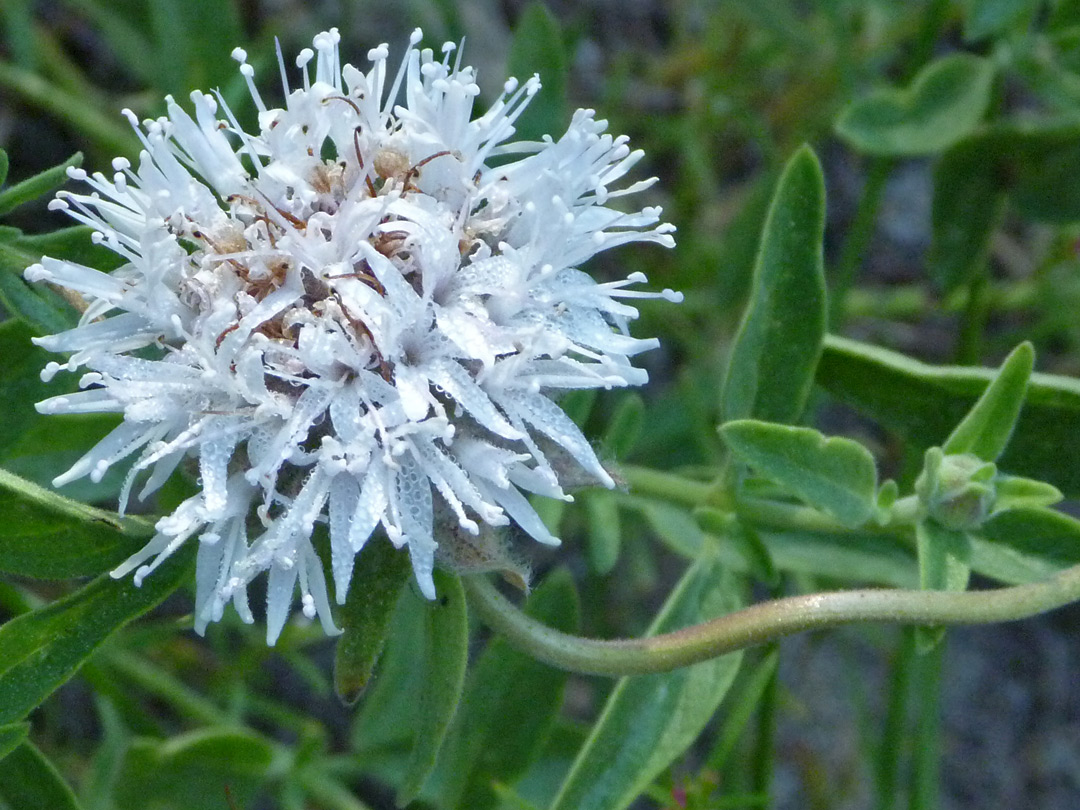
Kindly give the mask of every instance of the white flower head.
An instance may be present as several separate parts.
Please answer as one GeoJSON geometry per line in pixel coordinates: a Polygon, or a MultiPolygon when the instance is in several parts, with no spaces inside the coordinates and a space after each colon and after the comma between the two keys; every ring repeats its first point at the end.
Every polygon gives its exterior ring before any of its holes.
{"type": "Polygon", "coordinates": [[[539,87],[539,80],[510,81],[488,111],[474,119],[475,77],[446,44],[441,59],[418,47],[419,30],[395,75],[388,74],[386,45],[368,52],[369,71],[341,64],[333,28],[300,53],[301,87],[292,89],[279,51],[285,107],[265,107],[242,49],[234,52],[258,110],[258,132],[245,132],[220,95],[191,94],[194,116],[168,97],[166,117],[134,124],[144,147],[136,166],[117,158],[113,178],[71,171],[92,192],[64,194],[52,204],[96,229],[95,238],[128,261],[112,274],[48,257],[24,274],[80,293],[88,304],[77,328],[36,341],[70,359],[47,366],[42,377],[86,367],[78,392],[39,402],[41,413],[120,412],[124,421],[54,483],[58,486],[84,476],[98,481],[112,464],[136,454],[121,497],[122,510],[137,478],[142,498],[157,489],[186,457],[197,458],[201,490],[156,524],[157,536],[112,574],[141,580],[184,542],[198,542],[196,627],[201,633],[231,599],[243,619],[251,621],[245,586],[268,570],[268,642],[278,638],[299,583],[304,613],[335,632],[322,565],[310,539],[316,523],[328,523],[336,601],[345,599],[355,556],[379,526],[397,547],[407,547],[420,591],[434,598],[433,570],[441,525],[472,533],[513,522],[541,543],[557,544],[528,502],[527,493],[567,499],[556,471],[570,458],[597,484],[614,485],[586,438],[553,400],[567,390],[641,385],[647,377],[629,358],[657,344],[627,334],[636,310],[625,299],[679,295],[631,291],[643,275],[601,285],[577,268],[595,253],[628,242],[674,243],[657,207],[623,214],[608,203],[650,183],[619,184],[641,156],[583,109],[557,141],[508,143],[515,121],[539,87]]]}

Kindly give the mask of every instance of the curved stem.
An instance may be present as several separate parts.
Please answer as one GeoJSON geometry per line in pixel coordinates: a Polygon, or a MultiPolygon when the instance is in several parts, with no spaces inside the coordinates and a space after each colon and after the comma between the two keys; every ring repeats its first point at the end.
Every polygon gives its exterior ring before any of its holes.
{"type": "Polygon", "coordinates": [[[639,639],[599,640],[569,635],[552,629],[528,617],[502,596],[488,579],[478,576],[463,578],[471,602],[482,620],[522,651],[555,667],[576,672],[612,676],[665,672],[796,633],[854,623],[885,622],[915,625],[954,625],[988,623],[1022,619],[1080,600],[1080,566],[1075,566],[1039,583],[983,591],[955,592],[878,589],[844,591],[795,596],[757,604],[707,622],[670,633],[639,639]]]}

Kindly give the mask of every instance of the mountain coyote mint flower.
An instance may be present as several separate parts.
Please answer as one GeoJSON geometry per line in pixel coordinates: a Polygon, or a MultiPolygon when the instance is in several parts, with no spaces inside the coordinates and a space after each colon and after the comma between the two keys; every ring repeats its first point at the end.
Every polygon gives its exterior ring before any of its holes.
{"type": "Polygon", "coordinates": [[[87,304],[78,327],[37,342],[70,358],[47,366],[42,378],[85,367],[78,392],[39,402],[42,413],[116,412],[124,421],[54,483],[58,486],[83,476],[99,481],[111,465],[138,452],[121,493],[121,510],[144,470],[140,498],[157,489],[186,457],[197,458],[201,490],[156,524],[156,537],[112,574],[141,580],[185,542],[197,537],[196,627],[201,633],[231,599],[243,620],[252,621],[245,587],[268,569],[267,638],[273,644],[286,621],[298,583],[304,613],[335,633],[322,565],[310,539],[317,523],[328,524],[336,599],[344,601],[356,555],[379,526],[397,547],[407,546],[419,589],[431,599],[438,541],[512,523],[542,543],[557,543],[530,506],[526,493],[566,499],[567,477],[614,486],[589,443],[553,399],[566,390],[641,385],[648,377],[628,359],[657,344],[627,334],[637,310],[620,299],[679,295],[627,290],[644,276],[600,284],[576,268],[600,250],[636,241],[674,244],[657,207],[621,214],[608,201],[644,188],[649,180],[615,188],[641,156],[583,109],[557,141],[508,143],[515,122],[541,84],[511,80],[485,114],[472,118],[478,86],[449,43],[438,60],[415,31],[396,75],[388,74],[386,45],[369,51],[367,73],[339,61],[337,30],[318,35],[297,60],[303,86],[292,89],[279,51],[285,108],[266,107],[241,49],[233,51],[258,111],[258,132],[246,132],[220,95],[191,94],[194,116],[167,97],[167,116],[134,125],[144,147],[136,166],[117,158],[113,178],[71,171],[94,191],[62,194],[52,205],[96,229],[95,238],[128,261],[112,274],[46,257],[24,275],[78,292],[87,304]]]}

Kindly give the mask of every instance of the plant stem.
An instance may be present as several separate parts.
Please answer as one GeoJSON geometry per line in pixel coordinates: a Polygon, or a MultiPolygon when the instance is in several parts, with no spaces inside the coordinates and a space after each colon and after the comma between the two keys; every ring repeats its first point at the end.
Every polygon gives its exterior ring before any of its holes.
{"type": "Polygon", "coordinates": [[[619,471],[633,491],[643,495],[661,498],[670,502],[692,508],[705,505],[728,506],[717,502],[724,494],[712,483],[693,480],[674,473],[664,472],[642,467],[624,466],[619,471]]]}
{"type": "MultiPolygon", "coordinates": [[[[771,802],[771,791],[774,769],[777,719],[778,715],[777,707],[779,683],[778,669],[774,669],[769,679],[760,703],[755,744],[752,780],[753,792],[767,798],[761,805],[766,808],[771,802]]],[[[770,654],[778,655],[778,643],[774,642],[770,649],[770,654]]]]}
{"type": "Polygon", "coordinates": [[[912,671],[916,654],[913,628],[904,628],[894,659],[888,692],[888,703],[883,736],[876,759],[876,810],[895,810],[900,770],[905,751],[906,727],[912,671]]]}
{"type": "Polygon", "coordinates": [[[842,591],[795,596],[757,604],[699,625],[644,639],[597,640],[560,633],[528,617],[512,604],[483,576],[463,578],[471,604],[481,619],[519,649],[537,659],[568,671],[610,676],[619,676],[669,671],[800,632],[857,623],[878,622],[933,626],[1000,622],[1026,618],[1080,600],[1080,565],[1067,569],[1043,582],[982,591],[956,592],[879,589],[842,591]]]}
{"type": "Polygon", "coordinates": [[[984,267],[979,274],[970,281],[967,305],[962,315],[955,362],[962,365],[970,365],[979,363],[982,351],[983,334],[990,309],[988,269],[984,267]]]}
{"type": "Polygon", "coordinates": [[[915,687],[918,710],[913,751],[910,803],[911,810],[935,810],[939,803],[940,765],[940,687],[945,643],[943,639],[931,650],[918,657],[915,662],[915,687]]]}

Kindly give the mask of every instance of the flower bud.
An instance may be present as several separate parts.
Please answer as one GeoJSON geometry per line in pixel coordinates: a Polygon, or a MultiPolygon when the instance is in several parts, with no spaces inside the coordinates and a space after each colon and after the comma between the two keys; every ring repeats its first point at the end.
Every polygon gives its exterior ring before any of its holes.
{"type": "Polygon", "coordinates": [[[996,486],[997,470],[995,464],[982,460],[972,454],[945,455],[939,447],[927,450],[923,471],[915,482],[915,492],[928,515],[947,528],[962,531],[976,528],[989,516],[996,500],[996,486]]]}

